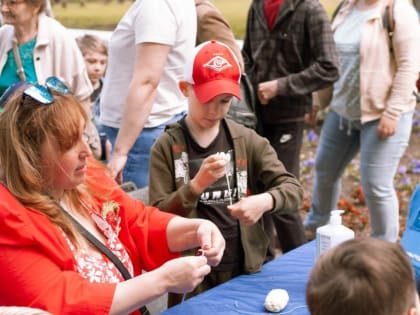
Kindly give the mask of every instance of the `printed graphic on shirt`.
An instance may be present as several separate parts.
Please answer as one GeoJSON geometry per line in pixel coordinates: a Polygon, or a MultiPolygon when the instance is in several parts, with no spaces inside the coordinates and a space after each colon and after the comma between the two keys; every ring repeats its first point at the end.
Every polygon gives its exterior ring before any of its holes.
{"type": "MultiPolygon", "coordinates": [[[[205,190],[201,195],[199,201],[203,203],[208,205],[225,204],[229,204],[231,200],[236,201],[237,199],[237,191],[235,183],[234,174],[234,170],[233,153],[230,149],[227,153],[230,157],[229,161],[226,167],[226,174],[205,190]]],[[[194,159],[189,161],[190,171],[193,175],[197,173],[202,163],[203,159],[194,159]]]]}
{"type": "Polygon", "coordinates": [[[179,178],[183,178],[184,185],[188,183],[190,177],[189,176],[188,159],[188,155],[186,152],[182,152],[181,155],[180,159],[176,159],[174,162],[175,170],[175,179],[179,178]]]}
{"type": "MultiPolygon", "coordinates": [[[[234,151],[230,150],[224,153],[230,156],[228,164],[226,166],[226,174],[205,190],[200,197],[200,202],[207,204],[225,204],[230,203],[231,200],[237,200],[238,195],[236,185],[235,186],[233,152],[234,151]]],[[[185,184],[190,180],[190,173],[193,178],[198,171],[204,159],[202,158],[189,160],[186,152],[182,152],[180,158],[174,161],[175,169],[175,179],[182,178],[185,184]]],[[[241,184],[246,188],[246,182],[241,184]]]]}

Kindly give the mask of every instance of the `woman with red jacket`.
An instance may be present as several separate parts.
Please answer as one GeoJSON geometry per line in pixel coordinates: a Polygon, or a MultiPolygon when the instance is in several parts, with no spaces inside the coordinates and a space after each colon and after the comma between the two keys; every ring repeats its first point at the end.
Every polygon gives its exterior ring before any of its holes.
{"type": "Polygon", "coordinates": [[[80,104],[56,78],[48,78],[45,86],[20,83],[11,87],[11,93],[6,93],[5,109],[0,115],[0,198],[0,214],[2,225],[0,232],[0,306],[26,306],[42,309],[54,314],[124,314],[135,313],[147,303],[167,292],[183,293],[192,290],[221,259],[225,242],[216,226],[207,220],[184,218],[165,213],[132,199],[119,188],[102,165],[92,159],[89,147],[83,134],[88,118],[80,104]],[[112,252],[127,270],[131,279],[125,280],[117,266],[82,234],[83,230],[95,238],[97,242],[112,252]],[[178,252],[194,247],[201,248],[205,255],[179,258],[178,252]],[[141,275],[142,270],[150,271],[141,275]]]}

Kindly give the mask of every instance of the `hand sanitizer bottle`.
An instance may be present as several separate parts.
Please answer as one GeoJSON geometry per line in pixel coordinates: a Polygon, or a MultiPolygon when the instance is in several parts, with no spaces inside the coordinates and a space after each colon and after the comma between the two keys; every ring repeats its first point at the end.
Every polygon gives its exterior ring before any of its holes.
{"type": "Polygon", "coordinates": [[[318,256],[335,246],[349,239],[353,239],[355,235],[353,230],[342,225],[342,221],[341,214],[345,212],[342,210],[332,210],[330,216],[329,224],[322,226],[317,228],[316,233],[316,255],[318,256]]]}

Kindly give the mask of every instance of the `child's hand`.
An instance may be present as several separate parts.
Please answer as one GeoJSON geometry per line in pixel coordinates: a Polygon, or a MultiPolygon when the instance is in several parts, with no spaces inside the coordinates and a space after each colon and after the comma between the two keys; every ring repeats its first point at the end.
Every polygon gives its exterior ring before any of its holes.
{"type": "Polygon", "coordinates": [[[198,172],[195,177],[191,181],[191,185],[194,191],[199,194],[201,193],[208,187],[220,178],[224,176],[226,171],[226,165],[228,162],[228,160],[224,154],[223,155],[218,153],[210,156],[203,160],[203,162],[198,172]]]}
{"type": "Polygon", "coordinates": [[[232,216],[236,218],[245,225],[251,225],[256,223],[266,211],[272,210],[274,203],[271,194],[267,193],[261,193],[263,194],[254,195],[243,198],[234,204],[227,206],[227,208],[232,216]]]}

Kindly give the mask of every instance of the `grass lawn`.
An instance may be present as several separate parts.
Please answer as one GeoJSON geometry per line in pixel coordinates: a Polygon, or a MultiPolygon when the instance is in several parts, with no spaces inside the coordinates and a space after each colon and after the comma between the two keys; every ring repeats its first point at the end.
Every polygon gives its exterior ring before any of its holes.
{"type": "MultiPolygon", "coordinates": [[[[82,28],[102,30],[113,30],[118,22],[131,4],[131,0],[121,3],[114,0],[106,5],[101,1],[96,1],[86,2],[83,7],[77,2],[71,1],[65,9],[59,5],[53,5],[53,10],[56,17],[63,25],[72,28],[82,28]]],[[[235,35],[238,39],[242,39],[245,29],[246,18],[249,7],[252,0],[211,0],[221,11],[232,27],[235,35]]],[[[339,0],[322,0],[322,1],[328,13],[331,14],[339,0]]]]}

